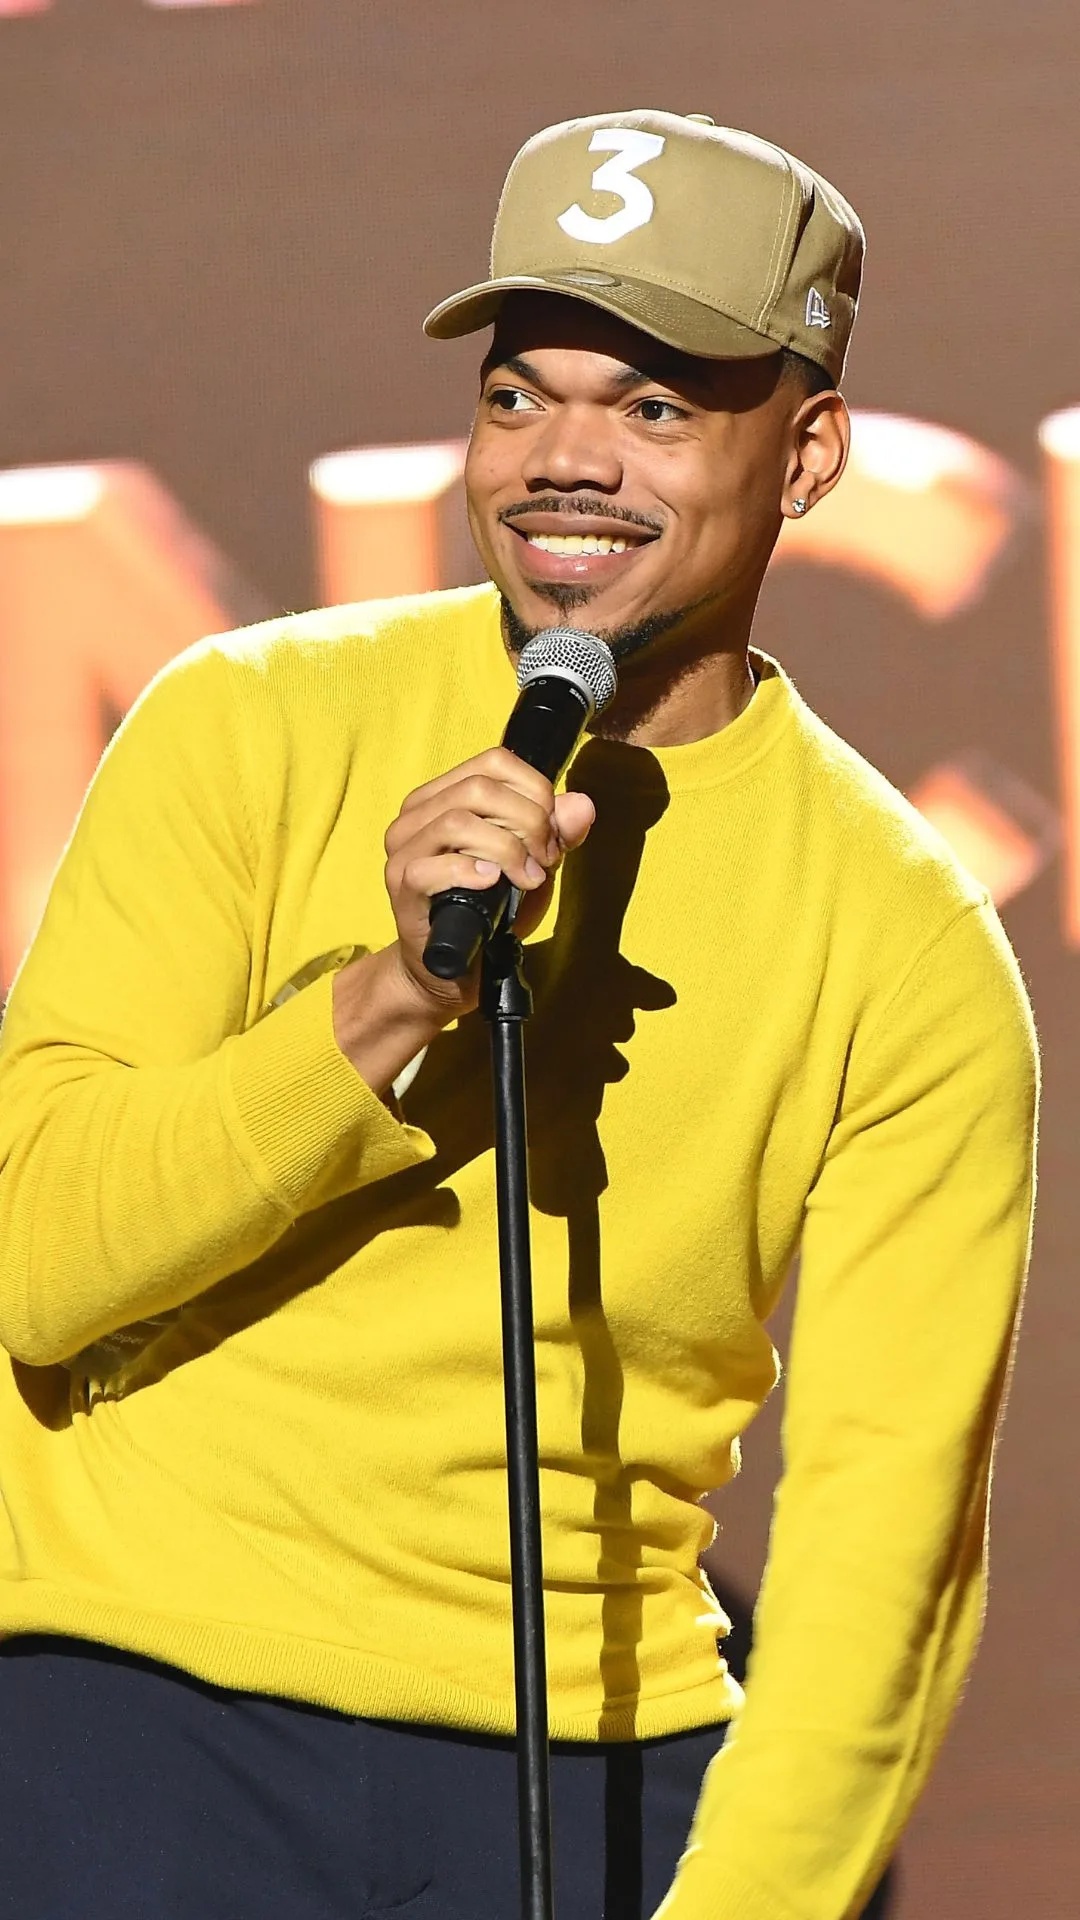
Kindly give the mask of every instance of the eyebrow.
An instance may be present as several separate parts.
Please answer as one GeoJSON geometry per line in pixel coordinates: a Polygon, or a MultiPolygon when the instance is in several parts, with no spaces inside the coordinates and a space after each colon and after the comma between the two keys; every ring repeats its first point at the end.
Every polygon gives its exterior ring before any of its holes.
{"type": "MultiPolygon", "coordinates": [[[[507,372],[536,386],[543,392],[549,392],[539,372],[531,362],[521,356],[513,356],[493,362],[484,369],[484,381],[496,372],[507,372]]],[[[609,384],[614,392],[624,392],[632,390],[638,386],[652,383],[656,377],[629,365],[623,365],[611,378],[609,384]]]]}

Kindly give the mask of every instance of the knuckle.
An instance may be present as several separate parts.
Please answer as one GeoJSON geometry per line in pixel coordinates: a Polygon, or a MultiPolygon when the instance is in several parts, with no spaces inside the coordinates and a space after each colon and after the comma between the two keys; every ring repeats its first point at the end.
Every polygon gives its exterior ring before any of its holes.
{"type": "Polygon", "coordinates": [[[463,805],[478,814],[488,813],[499,804],[505,791],[504,784],[483,775],[475,774],[465,783],[462,798],[463,805]]]}
{"type": "Polygon", "coordinates": [[[455,842],[469,837],[475,830],[478,815],[464,806],[458,806],[449,810],[443,817],[442,826],[447,838],[455,842]]]}
{"type": "Polygon", "coordinates": [[[543,774],[505,747],[500,747],[493,750],[486,772],[502,786],[509,786],[526,799],[535,798],[538,804],[544,804],[545,795],[552,793],[551,784],[543,774]]]}

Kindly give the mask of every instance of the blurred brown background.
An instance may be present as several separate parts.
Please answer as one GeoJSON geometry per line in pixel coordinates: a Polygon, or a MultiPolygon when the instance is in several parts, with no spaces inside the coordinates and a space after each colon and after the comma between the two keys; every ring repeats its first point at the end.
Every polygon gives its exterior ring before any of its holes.
{"type": "MultiPolygon", "coordinates": [[[[477,344],[424,342],[418,322],[435,299],[482,274],[495,195],[514,149],[539,125],[574,114],[641,105],[700,112],[779,140],[837,182],[858,207],[869,232],[867,282],[846,391],[853,404],[940,422],[982,441],[1039,484],[1038,424],[1049,412],[1080,402],[1080,199],[1075,158],[1080,15],[1074,1],[869,7],[826,0],[739,9],[689,0],[510,9],[487,0],[442,7],[411,0],[254,0],[245,5],[155,7],[132,0],[63,0],[30,14],[0,0],[0,468],[111,457],[144,460],[274,608],[300,608],[316,597],[307,464],[334,447],[457,436],[468,427],[477,344]]],[[[1029,1306],[996,1481],[993,1584],[987,1632],[968,1696],[902,1854],[894,1912],[904,1920],[1068,1920],[1080,1907],[1080,1691],[1070,1629],[1080,1568],[1075,1485],[1080,1186],[1073,1163],[1080,1105],[1079,956],[1065,945],[1053,862],[1004,911],[1034,996],[1047,1059],[1041,1211],[1029,1306]]],[[[933,765],[974,747],[1056,806],[1058,786],[1048,649],[1044,533],[1037,512],[976,606],[931,626],[889,592],[841,574],[793,565],[770,579],[757,631],[825,717],[905,788],[933,765]]],[[[749,1435],[743,1481],[717,1504],[723,1530],[712,1560],[722,1583],[751,1596],[760,1567],[775,1458],[774,1411],[749,1435]]]]}

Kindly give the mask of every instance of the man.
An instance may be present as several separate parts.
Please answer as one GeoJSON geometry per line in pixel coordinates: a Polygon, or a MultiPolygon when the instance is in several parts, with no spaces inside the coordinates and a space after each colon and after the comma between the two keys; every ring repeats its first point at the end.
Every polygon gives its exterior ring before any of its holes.
{"type": "Polygon", "coordinates": [[[491,1125],[476,980],[437,982],[422,967],[430,897],[451,884],[517,883],[537,1005],[529,1046],[537,1362],[559,1919],[840,1920],[860,1912],[926,1775],[977,1639],[991,1451],[1028,1247],[1036,1054],[1017,968],[986,896],[891,787],[810,713],[777,665],[748,646],[755,599],[782,519],[812,512],[843,472],[849,423],[837,389],[859,288],[861,229],[839,194],[781,150],[692,116],[635,111],[549,128],[517,156],[500,204],[491,280],[439,306],[426,325],[437,338],[493,325],[466,474],[472,529],[494,587],[290,619],[193,648],[154,683],[105,755],[8,1008],[0,1076],[0,1332],[11,1356],[1,1394],[0,1799],[9,1912],[309,1920],[403,1908],[423,1920],[516,1911],[511,1657],[491,1125]],[[801,1242],[784,1464],[745,1704],[716,1647],[726,1625],[697,1565],[711,1532],[698,1500],[737,1466],[739,1437],[776,1378],[766,1321],[801,1242]],[[612,646],[621,687],[559,792],[493,743],[514,699],[509,651],[565,616],[612,646]]]}

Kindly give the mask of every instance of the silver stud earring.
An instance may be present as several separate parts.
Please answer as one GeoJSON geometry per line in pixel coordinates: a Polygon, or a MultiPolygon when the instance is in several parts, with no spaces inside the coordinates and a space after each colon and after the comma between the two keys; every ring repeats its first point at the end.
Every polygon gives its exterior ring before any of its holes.
{"type": "Polygon", "coordinates": [[[808,508],[808,502],[803,496],[792,500],[792,509],[795,514],[800,517],[805,514],[808,508]]]}

